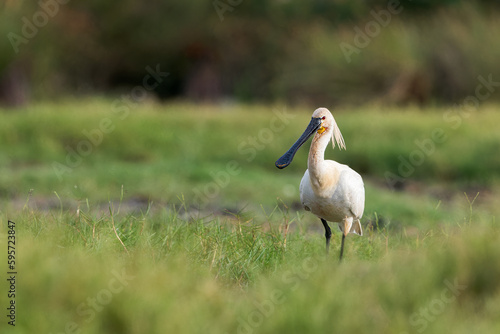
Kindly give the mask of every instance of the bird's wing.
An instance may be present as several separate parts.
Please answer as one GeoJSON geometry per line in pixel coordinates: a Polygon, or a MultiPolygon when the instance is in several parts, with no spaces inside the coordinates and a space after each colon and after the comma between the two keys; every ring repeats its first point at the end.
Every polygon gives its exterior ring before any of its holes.
{"type": "Polygon", "coordinates": [[[365,199],[365,192],[363,180],[359,174],[353,170],[349,168],[346,172],[346,178],[345,182],[347,183],[349,191],[347,191],[347,194],[350,205],[350,210],[355,218],[356,219],[361,219],[364,211],[365,199]]]}

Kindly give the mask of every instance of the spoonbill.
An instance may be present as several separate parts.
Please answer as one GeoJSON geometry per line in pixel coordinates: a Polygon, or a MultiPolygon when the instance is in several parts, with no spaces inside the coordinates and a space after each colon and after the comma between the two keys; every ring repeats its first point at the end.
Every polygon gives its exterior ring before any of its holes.
{"type": "Polygon", "coordinates": [[[331,160],[324,160],[324,153],[331,139],[334,149],[336,142],[339,148],[346,149],[344,139],[334,118],[327,108],[319,108],[314,111],[310,122],[305,131],[286,153],[277,160],[275,164],[280,170],[286,167],[292,162],[295,152],[314,134],[308,157],[308,167],[300,183],[300,199],[305,210],[313,213],[320,219],[325,229],[326,249],[328,255],[331,234],[332,233],[327,221],[337,223],[342,233],[340,256],[341,261],[343,256],[345,237],[349,232],[362,236],[362,228],[360,222],[364,211],[365,193],[362,177],[355,171],[348,166],[331,160]]]}

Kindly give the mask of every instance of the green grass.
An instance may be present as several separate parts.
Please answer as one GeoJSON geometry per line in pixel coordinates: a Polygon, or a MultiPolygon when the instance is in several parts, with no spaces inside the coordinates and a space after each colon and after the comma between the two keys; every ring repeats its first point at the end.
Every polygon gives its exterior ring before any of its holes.
{"type": "MultiPolygon", "coordinates": [[[[194,219],[183,219],[180,211],[165,210],[156,214],[133,215],[120,213],[115,208],[101,214],[83,209],[78,213],[43,213],[27,209],[9,217],[16,222],[18,276],[16,301],[18,313],[15,333],[58,333],[79,330],[83,333],[109,332],[132,333],[213,333],[340,332],[411,333],[424,331],[430,333],[446,331],[465,333],[481,327],[481,333],[495,333],[499,329],[497,319],[500,291],[499,231],[497,225],[468,222],[460,226],[414,233],[367,230],[364,237],[348,236],[345,262],[338,264],[339,234],[335,234],[330,256],[325,258],[323,235],[304,233],[302,223],[277,210],[263,224],[237,217],[194,219]]],[[[6,239],[6,217],[2,214],[2,240],[6,239]]],[[[1,280],[0,289],[6,291],[6,280],[1,280]]]]}
{"type": "MultiPolygon", "coordinates": [[[[363,174],[366,187],[366,207],[363,219],[364,237],[348,236],[344,263],[339,263],[340,234],[334,233],[329,257],[325,257],[323,229],[317,218],[299,208],[298,185],[306,167],[307,147],[301,149],[290,167],[280,172],[273,163],[296,139],[307,124],[312,109],[290,109],[290,122],[280,130],[271,131],[272,138],[251,148],[249,136],[261,136],[273,127],[273,107],[247,106],[142,105],[121,121],[108,100],[95,100],[40,104],[21,110],[0,111],[0,198],[0,240],[7,240],[7,219],[16,221],[17,291],[17,333],[93,333],[102,332],[137,333],[276,333],[287,332],[464,333],[479,329],[480,333],[497,333],[500,298],[498,206],[499,177],[496,158],[498,138],[496,106],[485,106],[454,131],[443,119],[444,108],[389,110],[363,108],[334,112],[348,146],[348,151],[328,150],[327,157],[348,164],[363,174]],[[442,128],[449,139],[439,144],[398,190],[391,190],[385,182],[386,171],[398,173],[399,156],[409,157],[416,148],[414,139],[423,140],[437,128],[442,128]],[[85,138],[81,130],[96,129],[103,118],[110,118],[115,125],[80,163],[59,179],[52,166],[53,162],[65,163],[68,146],[74,148],[85,138]],[[196,192],[217,180],[222,183],[207,200],[197,201],[196,192]]],[[[7,280],[0,280],[4,304],[7,280]]],[[[3,319],[0,330],[12,330],[3,319]]]]}
{"type": "MultiPolygon", "coordinates": [[[[65,209],[72,209],[88,200],[93,206],[119,197],[123,187],[125,201],[147,205],[148,200],[166,205],[180,204],[182,196],[187,206],[217,211],[228,209],[235,213],[243,208],[259,211],[262,204],[268,211],[274,207],[278,198],[294,208],[298,208],[298,185],[306,168],[307,144],[298,152],[293,164],[283,171],[274,168],[274,161],[281,156],[303,131],[312,111],[305,108],[292,109],[281,106],[198,106],[186,104],[161,105],[147,104],[134,109],[123,120],[110,101],[94,99],[86,101],[38,104],[21,110],[4,110],[0,112],[0,197],[11,200],[6,204],[16,207],[22,206],[31,191],[33,205],[40,208],[60,206],[58,195],[65,209]],[[89,141],[83,131],[97,131],[103,119],[108,119],[112,129],[109,133],[103,133],[98,145],[91,145],[88,154],[75,156],[71,153],[89,141]],[[285,116],[280,119],[273,110],[285,116]]],[[[460,220],[466,211],[454,203],[463,202],[465,191],[472,199],[479,191],[480,197],[476,205],[483,206],[494,215],[500,211],[487,194],[498,191],[500,182],[498,154],[499,135],[495,128],[500,117],[493,105],[484,107],[468,118],[456,130],[442,118],[447,109],[431,108],[424,110],[408,108],[403,112],[398,109],[359,108],[333,111],[346,140],[347,151],[327,149],[326,157],[349,165],[363,175],[368,193],[366,216],[373,220],[375,212],[388,219],[411,225],[420,225],[420,215],[426,221],[435,224],[447,217],[454,221],[460,220]],[[430,154],[422,153],[414,141],[430,141],[434,129],[442,129],[447,139],[442,143],[435,143],[430,154]],[[415,153],[422,158],[409,176],[401,173],[401,161],[412,161],[415,153]],[[389,186],[393,179],[402,180],[410,193],[393,192],[389,186]]]]}

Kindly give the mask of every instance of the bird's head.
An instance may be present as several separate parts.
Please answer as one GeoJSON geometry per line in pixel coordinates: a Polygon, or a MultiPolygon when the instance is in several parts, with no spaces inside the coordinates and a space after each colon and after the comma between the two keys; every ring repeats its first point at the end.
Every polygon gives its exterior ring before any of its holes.
{"type": "Polygon", "coordinates": [[[323,134],[326,130],[330,128],[333,120],[333,117],[327,108],[318,108],[313,112],[312,119],[317,119],[321,121],[319,128],[317,129],[317,133],[319,134],[323,134]]]}
{"type": "Polygon", "coordinates": [[[343,137],[333,116],[330,111],[326,108],[317,108],[313,113],[312,118],[320,119],[321,123],[317,131],[320,136],[325,135],[331,135],[331,137],[333,148],[335,148],[335,144],[336,142],[340,149],[346,149],[345,143],[343,137]]]}
{"type": "Polygon", "coordinates": [[[320,136],[331,135],[333,145],[335,148],[335,140],[340,148],[345,148],[345,143],[335,120],[329,110],[325,108],[318,108],[313,113],[311,120],[303,134],[299,138],[285,154],[277,160],[275,164],[277,168],[282,169],[286,167],[291,163],[296,152],[312,135],[316,133],[320,136]]]}

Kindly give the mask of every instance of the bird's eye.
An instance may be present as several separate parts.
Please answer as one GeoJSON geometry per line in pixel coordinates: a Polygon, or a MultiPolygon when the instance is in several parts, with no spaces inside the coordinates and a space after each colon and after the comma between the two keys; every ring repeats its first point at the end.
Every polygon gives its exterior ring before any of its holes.
{"type": "Polygon", "coordinates": [[[325,120],[326,118],[326,116],[324,116],[323,115],[322,120],[325,120]]]}

